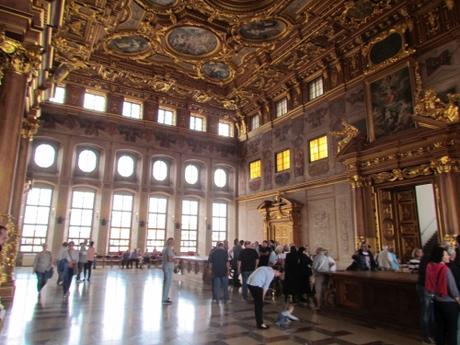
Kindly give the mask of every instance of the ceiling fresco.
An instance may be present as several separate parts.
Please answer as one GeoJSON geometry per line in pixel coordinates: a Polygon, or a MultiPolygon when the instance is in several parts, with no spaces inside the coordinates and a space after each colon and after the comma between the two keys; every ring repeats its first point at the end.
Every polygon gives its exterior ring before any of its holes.
{"type": "Polygon", "coordinates": [[[352,61],[354,66],[362,57],[361,50],[365,42],[399,22],[410,20],[411,8],[426,0],[378,0],[193,0],[67,0],[63,27],[54,42],[57,58],[56,74],[62,79],[70,73],[101,80],[117,84],[129,81],[130,87],[149,88],[156,92],[167,92],[178,97],[187,95],[191,98],[230,110],[265,111],[274,97],[290,90],[298,90],[300,83],[326,71],[337,71],[331,77],[331,81],[338,79],[346,61],[352,61]],[[379,21],[378,29],[369,30],[371,21],[379,21]],[[418,3],[410,8],[408,3],[418,3]],[[350,58],[352,51],[356,56],[350,58]]]}

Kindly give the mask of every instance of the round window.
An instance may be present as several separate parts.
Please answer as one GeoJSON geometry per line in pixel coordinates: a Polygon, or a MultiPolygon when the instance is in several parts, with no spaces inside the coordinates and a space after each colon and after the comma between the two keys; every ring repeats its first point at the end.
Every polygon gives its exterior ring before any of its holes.
{"type": "Polygon", "coordinates": [[[158,160],[154,162],[153,167],[153,176],[155,180],[159,181],[163,181],[167,178],[168,174],[168,166],[166,162],[162,160],[158,160]]]}
{"type": "Polygon", "coordinates": [[[130,156],[126,155],[122,155],[118,160],[117,167],[117,171],[120,176],[125,177],[130,177],[133,175],[134,171],[134,159],[130,156]]]}
{"type": "Polygon", "coordinates": [[[214,173],[214,183],[217,187],[222,188],[226,186],[227,182],[227,174],[225,170],[220,168],[218,169],[216,169],[214,173]]]}
{"type": "Polygon", "coordinates": [[[97,161],[97,157],[96,153],[92,150],[85,149],[80,152],[78,158],[78,166],[80,170],[86,173],[90,173],[94,171],[96,169],[97,161]]]}
{"type": "Polygon", "coordinates": [[[196,184],[198,181],[198,169],[195,165],[189,164],[185,169],[185,181],[189,184],[196,184]]]}
{"type": "Polygon", "coordinates": [[[36,147],[34,157],[34,161],[36,165],[42,168],[48,168],[52,166],[54,164],[56,156],[56,152],[55,148],[51,145],[47,144],[41,144],[36,147]]]}

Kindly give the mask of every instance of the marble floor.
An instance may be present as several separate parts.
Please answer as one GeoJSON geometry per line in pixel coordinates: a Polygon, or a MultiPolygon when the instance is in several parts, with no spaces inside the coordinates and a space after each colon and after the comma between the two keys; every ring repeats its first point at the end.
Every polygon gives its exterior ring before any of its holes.
{"type": "Polygon", "coordinates": [[[9,307],[6,319],[0,332],[0,344],[11,345],[78,345],[122,345],[187,344],[243,345],[262,344],[351,345],[356,344],[379,345],[389,344],[400,345],[421,344],[417,336],[380,328],[367,323],[353,321],[331,313],[317,313],[307,308],[297,307],[294,312],[301,320],[292,322],[288,329],[281,329],[274,324],[277,313],[283,308],[281,302],[272,301],[265,306],[265,321],[272,327],[267,330],[256,330],[253,314],[253,305],[244,303],[238,291],[232,291],[232,301],[227,305],[212,303],[210,287],[202,284],[198,276],[175,275],[171,297],[174,302],[171,306],[162,306],[161,301],[162,273],[157,269],[144,270],[111,268],[94,270],[91,282],[79,283],[73,282],[68,300],[63,298],[62,289],[56,285],[55,277],[46,285],[41,299],[37,298],[35,277],[29,268],[17,268],[16,273],[16,289],[14,301],[9,307]]]}

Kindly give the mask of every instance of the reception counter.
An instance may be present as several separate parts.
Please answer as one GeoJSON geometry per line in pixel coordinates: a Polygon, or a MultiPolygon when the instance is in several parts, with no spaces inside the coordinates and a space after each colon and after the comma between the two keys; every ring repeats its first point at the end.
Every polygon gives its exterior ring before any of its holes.
{"type": "Polygon", "coordinates": [[[393,325],[415,329],[419,327],[419,305],[416,290],[417,274],[393,272],[365,272],[345,271],[330,274],[330,287],[325,293],[326,305],[330,308],[365,319],[393,325]]]}

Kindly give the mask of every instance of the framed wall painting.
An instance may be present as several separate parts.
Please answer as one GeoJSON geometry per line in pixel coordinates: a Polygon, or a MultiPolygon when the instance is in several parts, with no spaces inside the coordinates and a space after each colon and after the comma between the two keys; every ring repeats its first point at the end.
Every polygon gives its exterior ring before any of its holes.
{"type": "Polygon", "coordinates": [[[409,63],[406,63],[380,73],[367,81],[368,109],[368,126],[369,140],[371,141],[403,131],[415,127],[415,123],[412,118],[414,102],[414,94],[413,69],[409,63]]]}

